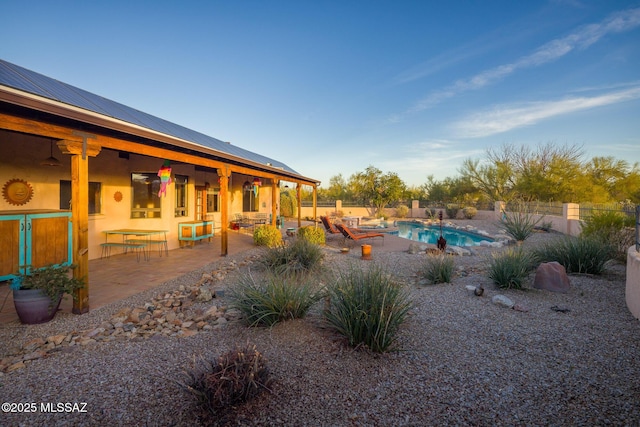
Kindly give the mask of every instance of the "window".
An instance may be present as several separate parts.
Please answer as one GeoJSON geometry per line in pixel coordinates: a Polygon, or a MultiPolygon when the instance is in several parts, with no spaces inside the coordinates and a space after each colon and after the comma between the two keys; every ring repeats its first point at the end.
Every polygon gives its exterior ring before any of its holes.
{"type": "Polygon", "coordinates": [[[243,188],[243,212],[257,212],[259,207],[259,200],[258,196],[259,192],[254,192],[253,187],[245,185],[243,188]]]}
{"type": "Polygon", "coordinates": [[[186,217],[188,212],[187,209],[187,190],[188,176],[176,175],[174,180],[176,197],[175,217],[186,217]]]}
{"type": "Polygon", "coordinates": [[[207,212],[220,212],[219,189],[210,187],[207,190],[207,212]]]}
{"type": "Polygon", "coordinates": [[[161,218],[161,200],[158,194],[161,182],[157,173],[132,173],[131,183],[132,191],[132,195],[131,218],[161,218]]]}
{"type": "MultiPolygon", "coordinates": [[[[89,214],[97,214],[101,213],[101,182],[89,182],[88,195],[88,210],[89,214]]],[[[65,180],[60,180],[60,209],[65,210],[71,210],[71,181],[65,180]]]]}

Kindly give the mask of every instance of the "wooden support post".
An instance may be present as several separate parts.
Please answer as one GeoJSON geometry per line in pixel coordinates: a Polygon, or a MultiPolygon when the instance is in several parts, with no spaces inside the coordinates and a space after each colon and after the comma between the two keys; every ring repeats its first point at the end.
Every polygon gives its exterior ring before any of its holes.
{"type": "Polygon", "coordinates": [[[298,215],[297,213],[298,221],[298,228],[302,227],[301,226],[301,184],[299,183],[297,183],[297,196],[298,215]]]}
{"type": "Polygon", "coordinates": [[[276,179],[272,179],[272,187],[271,220],[271,225],[275,227],[276,227],[277,221],[277,217],[276,219],[277,213],[277,193],[276,195],[278,184],[280,183],[276,179]]]}
{"type": "Polygon", "coordinates": [[[73,263],[77,266],[73,271],[74,277],[83,281],[85,286],[75,292],[72,313],[77,314],[83,314],[89,312],[89,303],[88,238],[88,195],[89,191],[88,162],[88,157],[94,157],[98,155],[101,148],[96,144],[88,144],[85,137],[84,142],[72,141],[58,141],[58,146],[64,154],[71,154],[71,190],[72,198],[71,202],[72,218],[73,252],[73,263]]]}
{"type": "Polygon", "coordinates": [[[229,223],[228,214],[229,205],[228,200],[228,185],[229,181],[228,172],[228,167],[218,169],[218,174],[220,178],[220,194],[219,194],[221,206],[221,256],[228,256],[228,227],[229,223]]]}
{"type": "Polygon", "coordinates": [[[315,226],[317,227],[317,187],[315,184],[313,187],[313,217],[315,226]]]}

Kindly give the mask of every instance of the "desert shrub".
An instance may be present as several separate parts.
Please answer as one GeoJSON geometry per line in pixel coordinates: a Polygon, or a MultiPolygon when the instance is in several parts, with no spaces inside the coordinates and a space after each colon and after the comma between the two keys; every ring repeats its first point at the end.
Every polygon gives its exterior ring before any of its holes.
{"type": "Polygon", "coordinates": [[[475,207],[468,206],[468,207],[463,208],[463,214],[466,219],[472,219],[477,215],[478,211],[475,207]]]}
{"type": "Polygon", "coordinates": [[[261,246],[274,247],[282,243],[282,235],[280,231],[274,225],[266,224],[255,228],[253,235],[253,240],[256,245],[261,246]]]}
{"type": "Polygon", "coordinates": [[[503,217],[500,221],[504,227],[507,234],[514,238],[517,241],[524,241],[534,232],[536,225],[544,218],[542,217],[535,219],[533,215],[523,210],[520,210],[512,212],[504,213],[503,217]]]}
{"type": "Polygon", "coordinates": [[[292,217],[297,216],[297,197],[293,191],[285,190],[280,192],[280,215],[287,217],[292,217]]]}
{"type": "Polygon", "coordinates": [[[389,217],[389,216],[385,211],[381,210],[376,213],[376,218],[381,219],[386,221],[389,217]]]}
{"type": "Polygon", "coordinates": [[[594,214],[583,222],[581,235],[598,240],[614,247],[615,249],[615,258],[621,261],[626,261],[626,253],[629,247],[634,245],[635,241],[635,231],[634,226],[635,220],[634,216],[625,215],[619,212],[611,211],[602,211],[604,212],[594,214]]]}
{"type": "Polygon", "coordinates": [[[452,256],[444,254],[428,254],[426,261],[419,273],[424,278],[428,280],[433,284],[444,283],[450,283],[454,270],[454,260],[452,256]]]}
{"type": "Polygon", "coordinates": [[[511,249],[499,254],[492,254],[489,264],[488,276],[499,288],[506,289],[521,289],[526,279],[536,264],[537,259],[533,253],[522,250],[522,247],[515,250],[511,249]]]}
{"type": "Polygon", "coordinates": [[[305,239],[296,239],[293,243],[286,245],[282,244],[265,250],[258,262],[275,274],[281,274],[290,275],[306,273],[318,269],[321,265],[324,255],[321,248],[317,245],[305,239]]]}
{"type": "Polygon", "coordinates": [[[425,210],[425,214],[428,219],[435,219],[437,214],[437,212],[435,208],[426,208],[425,210]]]}
{"type": "Polygon", "coordinates": [[[393,348],[397,339],[397,334],[411,307],[411,303],[409,297],[398,284],[394,283],[385,270],[380,267],[373,266],[365,271],[354,267],[341,271],[335,283],[328,287],[328,294],[329,306],[324,312],[324,317],[329,327],[346,337],[351,346],[364,346],[375,352],[384,352],[393,348]]]}
{"type": "Polygon", "coordinates": [[[541,262],[549,262],[556,261],[565,267],[567,273],[602,274],[608,262],[615,257],[615,246],[591,237],[567,237],[551,243],[548,243],[535,251],[537,259],[541,262]]]}
{"type": "Polygon", "coordinates": [[[318,245],[325,245],[325,232],[321,228],[313,226],[303,226],[298,229],[297,234],[298,238],[299,238],[318,245]]]}
{"type": "Polygon", "coordinates": [[[401,218],[406,218],[409,212],[409,208],[405,205],[399,205],[396,209],[396,217],[401,218]]]}
{"type": "Polygon", "coordinates": [[[262,354],[256,350],[255,345],[248,345],[244,348],[239,348],[220,355],[216,361],[210,361],[202,358],[194,363],[192,369],[187,371],[183,381],[177,381],[189,392],[195,396],[202,410],[201,421],[206,425],[223,425],[229,422],[235,408],[255,397],[264,390],[268,391],[273,381],[273,377],[262,354]]]}
{"type": "Polygon", "coordinates": [[[460,209],[458,204],[447,204],[445,208],[445,211],[449,219],[456,219],[457,216],[460,209]]]}
{"type": "Polygon", "coordinates": [[[245,317],[246,322],[251,326],[272,326],[278,322],[290,319],[305,317],[310,307],[322,297],[321,293],[316,291],[309,281],[298,276],[282,275],[267,273],[263,279],[257,280],[250,274],[244,275],[229,291],[230,306],[239,310],[245,317]]]}

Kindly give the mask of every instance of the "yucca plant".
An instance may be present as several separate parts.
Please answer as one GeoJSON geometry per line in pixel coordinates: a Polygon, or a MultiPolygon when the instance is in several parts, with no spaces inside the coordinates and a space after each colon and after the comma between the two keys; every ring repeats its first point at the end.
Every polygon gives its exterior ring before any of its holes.
{"type": "Polygon", "coordinates": [[[505,229],[506,233],[512,237],[517,241],[521,242],[527,239],[534,231],[537,224],[545,217],[540,217],[536,220],[532,214],[521,210],[513,212],[505,213],[504,214],[501,222],[505,229]]]}
{"type": "Polygon", "coordinates": [[[602,274],[608,264],[615,256],[616,251],[614,245],[609,242],[589,237],[566,237],[553,243],[547,244],[535,251],[536,257],[542,262],[547,262],[556,261],[565,267],[567,273],[598,274],[602,274]]]}
{"type": "Polygon", "coordinates": [[[534,254],[520,248],[515,250],[511,249],[499,254],[493,254],[489,262],[489,267],[488,276],[499,288],[508,289],[522,289],[525,281],[529,274],[535,266],[537,260],[534,254]]]}
{"type": "Polygon", "coordinates": [[[350,345],[355,347],[364,346],[375,352],[383,352],[393,349],[397,339],[397,335],[401,325],[405,320],[411,307],[410,298],[401,287],[392,280],[382,267],[372,266],[366,271],[353,267],[339,273],[336,282],[328,288],[329,307],[322,313],[329,327],[346,337],[350,345]]]}
{"type": "Polygon", "coordinates": [[[204,424],[223,425],[230,421],[231,412],[239,405],[253,398],[263,391],[268,390],[273,381],[273,377],[266,363],[264,356],[257,350],[255,345],[249,345],[245,347],[230,351],[219,356],[217,360],[211,361],[201,358],[195,361],[192,369],[187,371],[185,380],[177,382],[196,397],[203,411],[202,420],[204,424]]]}
{"type": "Polygon", "coordinates": [[[262,255],[258,262],[273,273],[288,275],[304,274],[309,272],[318,270],[321,266],[324,256],[321,247],[305,239],[296,239],[292,244],[284,244],[266,249],[262,255]]]}
{"type": "Polygon", "coordinates": [[[419,273],[424,278],[428,280],[433,284],[444,283],[450,283],[453,276],[454,266],[455,265],[453,256],[445,254],[428,254],[426,261],[419,273]]]}
{"type": "Polygon", "coordinates": [[[272,326],[281,321],[305,317],[311,306],[323,297],[322,292],[315,290],[313,285],[307,280],[300,282],[300,277],[292,276],[269,274],[262,280],[257,280],[249,273],[241,277],[238,283],[231,287],[229,292],[230,306],[240,311],[245,317],[246,322],[251,326],[272,326]]]}

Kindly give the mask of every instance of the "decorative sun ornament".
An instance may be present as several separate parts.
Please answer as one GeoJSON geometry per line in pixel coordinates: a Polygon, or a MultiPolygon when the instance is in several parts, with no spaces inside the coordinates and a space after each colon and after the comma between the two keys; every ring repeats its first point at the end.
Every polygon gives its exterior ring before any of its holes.
{"type": "Polygon", "coordinates": [[[27,182],[20,179],[11,179],[5,183],[2,189],[2,197],[10,204],[17,206],[25,205],[30,201],[33,196],[33,187],[27,182]]]}
{"type": "Polygon", "coordinates": [[[121,202],[123,198],[123,196],[121,192],[120,191],[116,191],[114,194],[114,200],[117,202],[121,202]]]}

